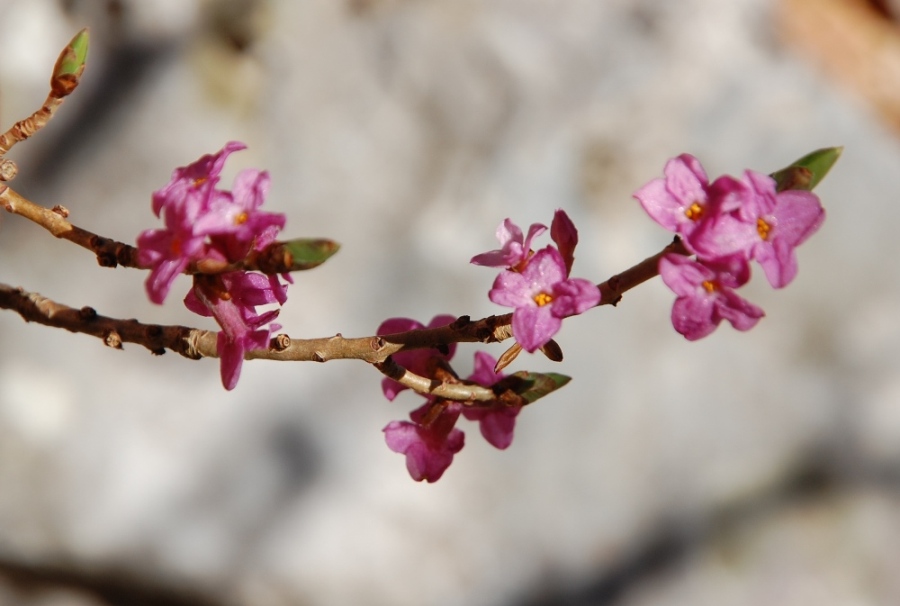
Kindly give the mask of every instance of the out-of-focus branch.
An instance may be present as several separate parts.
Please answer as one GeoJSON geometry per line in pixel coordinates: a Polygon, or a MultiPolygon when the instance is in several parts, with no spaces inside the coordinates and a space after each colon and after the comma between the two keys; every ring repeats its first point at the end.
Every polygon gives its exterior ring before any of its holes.
{"type": "MultiPolygon", "coordinates": [[[[65,97],[72,93],[79,83],[84,70],[89,43],[88,29],[84,29],[75,36],[63,50],[56,62],[50,82],[50,92],[42,107],[26,118],[17,122],[8,130],[0,136],[0,159],[16,144],[32,136],[47,124],[61,105],[65,97]]],[[[10,175],[14,177],[16,171],[7,167],[0,172],[0,180],[9,180],[10,175]]]]}

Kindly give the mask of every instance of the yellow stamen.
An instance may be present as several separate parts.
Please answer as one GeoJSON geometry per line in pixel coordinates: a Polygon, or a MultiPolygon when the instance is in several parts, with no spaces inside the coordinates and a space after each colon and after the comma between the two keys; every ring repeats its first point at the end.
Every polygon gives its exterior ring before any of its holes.
{"type": "Polygon", "coordinates": [[[249,218],[248,214],[245,212],[241,212],[240,214],[236,216],[234,220],[236,226],[237,225],[241,225],[245,223],[246,223],[249,218]]]}
{"type": "Polygon", "coordinates": [[[695,201],[686,209],[684,213],[686,217],[692,221],[698,221],[702,216],[704,212],[704,208],[700,203],[695,201]]]}
{"type": "Polygon", "coordinates": [[[545,292],[541,292],[536,295],[533,298],[535,302],[539,307],[543,307],[553,301],[553,296],[545,292]]]}
{"type": "Polygon", "coordinates": [[[193,186],[195,187],[199,187],[209,179],[206,177],[199,177],[193,180],[193,186]]]}
{"type": "Polygon", "coordinates": [[[712,293],[718,290],[718,286],[716,282],[707,280],[702,282],[702,285],[707,292],[712,293]]]}
{"type": "Polygon", "coordinates": [[[757,230],[762,240],[767,241],[768,237],[771,230],[771,225],[761,218],[757,219],[757,230]]]}

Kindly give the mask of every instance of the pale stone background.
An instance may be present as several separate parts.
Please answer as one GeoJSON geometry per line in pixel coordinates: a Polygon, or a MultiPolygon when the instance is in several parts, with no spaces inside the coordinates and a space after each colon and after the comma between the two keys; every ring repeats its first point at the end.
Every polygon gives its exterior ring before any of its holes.
{"type": "MultiPolygon", "coordinates": [[[[41,103],[56,53],[81,26],[91,25],[94,40],[85,83],[44,133],[13,152],[22,169],[14,187],[40,203],[67,205],[75,224],[127,242],[153,223],[148,194],[165,183],[173,169],[236,138],[250,144],[227,168],[266,167],[273,175],[268,207],[288,214],[288,235],[333,237],[345,247],[327,266],[298,276],[281,321],[294,336],[367,335],[387,316],[498,313],[485,297],[494,273],[467,264],[470,256],[494,246],[493,229],[507,215],[525,226],[565,207],[582,229],[576,274],[599,281],[657,251],[669,236],[644,216],[630,194],[682,151],[697,154],[712,175],[774,169],[819,146],[845,144],[845,156],[819,189],[829,216],[820,233],[800,250],[800,275],[790,289],[771,291],[759,274],[746,295],[767,310],[767,319],[746,335],[724,327],[703,342],[687,343],[668,324],[672,296],[657,280],[627,295],[622,304],[569,320],[558,338],[567,356],[561,366],[526,355],[514,367],[564,372],[576,378],[565,390],[522,413],[512,448],[495,452],[467,425],[468,444],[438,484],[416,484],[384,443],[380,429],[418,404],[409,393],[390,404],[381,397],[378,374],[360,363],[299,364],[248,363],[236,391],[221,389],[216,362],[152,356],[136,346],[115,352],[91,338],[27,324],[8,311],[0,321],[0,604],[492,605],[858,605],[900,603],[900,269],[899,143],[852,93],[837,89],[778,39],[771,0],[384,0],[98,1],[0,0],[0,119],[5,127],[41,103]]],[[[179,305],[182,278],[164,308],[145,301],[140,271],[99,269],[91,256],[15,217],[3,216],[0,233],[0,280],[108,315],[209,326],[179,305]]],[[[460,347],[458,369],[467,374],[474,347],[460,347]]]]}

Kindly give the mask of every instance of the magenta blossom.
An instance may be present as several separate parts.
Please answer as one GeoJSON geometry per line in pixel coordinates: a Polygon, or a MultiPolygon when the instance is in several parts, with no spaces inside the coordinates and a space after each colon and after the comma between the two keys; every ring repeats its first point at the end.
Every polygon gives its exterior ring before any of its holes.
{"type": "Polygon", "coordinates": [[[250,350],[268,348],[271,333],[281,327],[277,324],[271,324],[267,327],[262,328],[277,317],[279,310],[271,310],[258,315],[255,307],[262,305],[276,303],[284,296],[284,286],[278,283],[274,288],[270,277],[261,274],[239,271],[216,275],[197,275],[194,279],[194,286],[185,298],[184,303],[192,311],[204,316],[212,316],[222,329],[217,336],[217,351],[220,358],[220,370],[223,384],[229,391],[236,386],[245,354],[250,350]]]}
{"type": "MultiPolygon", "coordinates": [[[[516,418],[521,410],[522,406],[507,406],[497,402],[490,407],[474,406],[465,406],[462,410],[463,417],[471,421],[478,421],[482,435],[490,444],[502,451],[511,445],[516,418]]],[[[505,376],[501,373],[494,373],[496,360],[486,352],[477,351],[475,355],[473,374],[467,379],[486,387],[490,387],[505,376]]]]}
{"type": "Polygon", "coordinates": [[[545,225],[536,223],[530,226],[526,237],[518,226],[507,218],[497,227],[496,236],[502,248],[474,256],[470,262],[481,266],[518,268],[528,261],[531,255],[531,243],[534,237],[542,233],[547,229],[545,225]]]}
{"type": "Polygon", "coordinates": [[[655,221],[668,230],[680,234],[690,248],[690,236],[701,220],[708,216],[709,206],[709,183],[707,175],[699,161],[689,154],[683,154],[668,161],[664,169],[665,177],[652,180],[634,194],[644,209],[655,221]]]}
{"type": "Polygon", "coordinates": [[[775,288],[782,288],[791,282],[797,274],[797,262],[794,249],[819,229],[825,217],[825,212],[817,196],[811,192],[798,190],[776,192],[774,178],[747,170],[747,178],[756,192],[754,214],[756,239],[753,245],[751,255],[761,266],[770,284],[775,288]]]}
{"type": "Polygon", "coordinates": [[[582,313],[600,302],[600,290],[588,280],[567,278],[566,266],[562,256],[556,248],[549,246],[535,253],[521,272],[503,271],[497,277],[489,294],[490,300],[495,303],[514,308],[512,323],[513,333],[518,343],[527,351],[532,353],[544,345],[559,331],[563,318],[582,313]]]}
{"type": "Polygon", "coordinates": [[[736,330],[745,331],[753,327],[764,314],[763,310],[740,297],[732,290],[748,282],[750,275],[749,267],[744,257],[737,255],[716,261],[699,262],[678,254],[666,254],[659,261],[659,272],[663,281],[677,296],[671,315],[674,328],[687,339],[693,341],[711,334],[722,320],[728,320],[736,330]]]}
{"type": "Polygon", "coordinates": [[[756,194],[747,182],[726,175],[718,178],[709,188],[709,199],[704,216],[689,235],[687,242],[688,248],[696,253],[698,258],[703,260],[727,257],[738,254],[748,258],[754,240],[758,238],[756,231],[755,200],[756,194]]]}
{"type": "Polygon", "coordinates": [[[655,179],[636,192],[635,196],[650,216],[664,227],[680,235],[687,249],[704,261],[739,255],[759,262],[772,286],[779,289],[792,281],[798,271],[794,249],[816,231],[824,219],[824,211],[816,195],[808,191],[792,190],[777,192],[775,181],[772,177],[748,170],[741,180],[724,175],[709,185],[705,172],[697,160],[687,153],[667,162],[664,179],[655,179]]]}
{"type": "Polygon", "coordinates": [[[234,152],[246,149],[246,145],[240,142],[233,141],[227,143],[218,153],[205,155],[190,165],[175,169],[168,184],[152,194],[152,208],[155,215],[159,217],[162,210],[188,203],[193,204],[205,210],[209,206],[210,198],[217,194],[215,187],[219,180],[222,169],[229,155],[234,152]]]}
{"type": "Polygon", "coordinates": [[[392,421],[383,430],[388,447],[395,452],[406,455],[406,464],[411,477],[416,481],[424,480],[430,483],[437,481],[451,464],[454,456],[464,447],[464,433],[454,426],[460,414],[461,404],[447,401],[437,404],[429,400],[421,407],[410,414],[411,421],[392,421]]]}
{"type": "Polygon", "coordinates": [[[645,210],[657,223],[680,236],[686,248],[705,260],[728,256],[748,249],[754,236],[755,218],[749,217],[755,194],[751,187],[745,182],[726,175],[720,177],[710,184],[704,170],[697,159],[687,153],[668,161],[665,168],[665,178],[654,179],[634,194],[645,210]]]}
{"type": "MultiPolygon", "coordinates": [[[[395,362],[412,372],[421,376],[431,376],[433,364],[448,361],[455,355],[456,343],[449,345],[445,351],[440,351],[436,349],[421,349],[398,352],[392,356],[395,362]]],[[[427,327],[418,321],[407,318],[391,318],[382,322],[376,331],[376,335],[382,336],[426,328],[434,328],[447,325],[456,320],[454,316],[444,314],[435,316],[430,322],[427,327]]],[[[398,393],[408,388],[389,378],[384,378],[382,382],[383,393],[388,400],[393,401],[398,393]]]]}
{"type": "Polygon", "coordinates": [[[211,235],[214,245],[223,252],[229,261],[238,261],[244,258],[251,249],[259,251],[272,243],[285,224],[285,215],[281,213],[272,213],[259,210],[268,192],[270,180],[268,172],[252,169],[246,169],[238,174],[229,195],[216,197],[211,203],[208,212],[200,219],[195,227],[197,231],[211,235]]]}
{"type": "Polygon", "coordinates": [[[162,304],[177,276],[183,272],[191,262],[204,258],[209,254],[205,235],[196,235],[193,228],[200,211],[196,198],[184,204],[174,205],[166,209],[165,216],[166,227],[162,229],[153,229],[142,232],[137,239],[138,261],[141,266],[152,268],[145,283],[145,287],[149,298],[153,303],[162,304]]]}
{"type": "Polygon", "coordinates": [[[145,284],[149,298],[158,305],[165,299],[175,278],[192,263],[211,260],[220,263],[235,262],[244,258],[251,248],[260,250],[273,241],[285,222],[284,214],[263,212],[259,210],[268,190],[269,178],[267,173],[254,170],[244,170],[235,180],[233,192],[216,189],[224,163],[230,154],[246,147],[240,142],[229,142],[216,154],[204,156],[192,164],[175,170],[169,183],[152,195],[152,206],[155,214],[164,218],[165,228],[144,231],[138,238],[138,263],[152,271],[145,284]]]}

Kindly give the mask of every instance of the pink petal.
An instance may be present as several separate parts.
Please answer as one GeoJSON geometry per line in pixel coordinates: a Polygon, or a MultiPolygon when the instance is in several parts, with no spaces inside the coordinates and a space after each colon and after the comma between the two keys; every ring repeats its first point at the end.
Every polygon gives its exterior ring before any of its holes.
{"type": "Polygon", "coordinates": [[[513,313],[512,326],[514,338],[527,352],[532,353],[547,343],[560,329],[562,320],[552,314],[550,306],[536,307],[538,306],[516,308],[513,313]]]}

